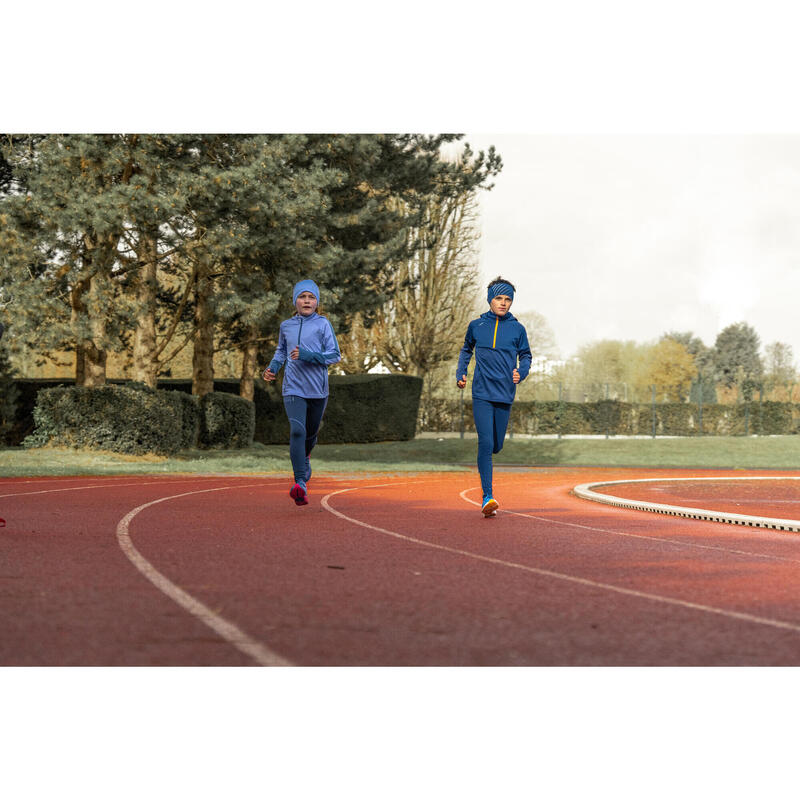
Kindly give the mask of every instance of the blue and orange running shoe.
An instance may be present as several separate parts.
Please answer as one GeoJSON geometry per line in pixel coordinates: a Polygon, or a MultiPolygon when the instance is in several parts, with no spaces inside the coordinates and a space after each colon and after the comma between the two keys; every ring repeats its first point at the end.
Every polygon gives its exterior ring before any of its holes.
{"type": "Polygon", "coordinates": [[[485,495],[483,499],[482,512],[485,517],[495,516],[499,505],[495,499],[490,495],[485,495]]]}
{"type": "Polygon", "coordinates": [[[296,482],[293,486],[289,493],[291,498],[295,501],[296,505],[300,506],[308,504],[307,494],[307,490],[304,482],[296,482]]]}

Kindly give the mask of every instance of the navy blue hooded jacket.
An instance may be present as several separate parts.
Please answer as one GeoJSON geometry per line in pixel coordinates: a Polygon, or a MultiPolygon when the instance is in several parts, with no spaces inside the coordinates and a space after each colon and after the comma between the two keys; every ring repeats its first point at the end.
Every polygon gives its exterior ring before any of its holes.
{"type": "Polygon", "coordinates": [[[508,312],[500,318],[491,311],[487,311],[469,324],[459,358],[456,379],[460,380],[465,375],[474,350],[475,354],[475,371],[472,386],[472,397],[486,401],[512,403],[517,389],[512,375],[514,369],[518,367],[521,382],[529,373],[532,358],[525,327],[508,312]]]}

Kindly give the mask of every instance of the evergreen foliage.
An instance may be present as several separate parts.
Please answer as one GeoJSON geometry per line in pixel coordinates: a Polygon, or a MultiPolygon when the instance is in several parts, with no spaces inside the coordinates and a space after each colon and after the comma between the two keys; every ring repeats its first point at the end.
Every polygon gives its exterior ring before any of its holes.
{"type": "Polygon", "coordinates": [[[727,326],[718,334],[714,349],[714,363],[717,379],[727,386],[740,385],[746,396],[751,396],[758,381],[763,376],[763,365],[759,354],[760,338],[754,329],[744,321],[727,326]]]}
{"type": "Polygon", "coordinates": [[[193,347],[193,391],[200,396],[213,389],[212,353],[220,349],[239,349],[245,354],[242,394],[252,394],[252,380],[274,346],[279,322],[287,313],[291,286],[301,277],[311,277],[321,286],[324,307],[338,330],[346,331],[351,319],[360,312],[368,316],[388,298],[398,261],[419,246],[409,232],[422,221],[426,198],[449,196],[483,185],[502,168],[492,148],[487,155],[466,149],[457,165],[440,159],[438,148],[461,137],[451,134],[434,136],[381,134],[311,135],[164,135],[160,134],[60,135],[3,137],[0,169],[0,250],[4,258],[3,269],[13,295],[17,348],[26,343],[41,357],[55,358],[58,352],[75,352],[77,385],[103,385],[108,350],[131,351],[135,378],[153,388],[183,347],[193,347]]]}
{"type": "Polygon", "coordinates": [[[144,391],[123,386],[107,385],[100,387],[59,387],[40,390],[33,413],[36,430],[22,442],[25,447],[42,447],[47,446],[95,449],[135,455],[150,453],[168,455],[179,451],[183,441],[182,416],[183,403],[171,393],[150,390],[144,391]]]}
{"type": "Polygon", "coordinates": [[[217,449],[226,448],[235,449],[249,447],[253,442],[255,426],[255,404],[244,398],[224,392],[209,392],[200,399],[200,430],[199,443],[201,447],[217,449]]]}

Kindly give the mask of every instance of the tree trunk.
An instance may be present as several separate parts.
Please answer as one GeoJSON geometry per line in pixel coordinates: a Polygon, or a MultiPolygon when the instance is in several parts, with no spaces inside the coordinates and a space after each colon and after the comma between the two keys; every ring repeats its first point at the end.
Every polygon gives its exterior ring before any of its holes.
{"type": "Polygon", "coordinates": [[[103,289],[99,286],[101,279],[97,275],[92,279],[89,291],[89,303],[91,338],[84,340],[85,370],[84,386],[91,387],[103,386],[106,382],[106,373],[107,351],[102,347],[106,334],[106,319],[103,300],[103,289]]]}
{"type": "Polygon", "coordinates": [[[107,353],[104,349],[99,348],[91,341],[87,339],[85,351],[85,373],[83,385],[87,387],[97,387],[106,384],[106,373],[107,353]]]}
{"type": "Polygon", "coordinates": [[[142,235],[138,255],[141,265],[140,277],[137,294],[137,307],[136,326],[133,345],[133,381],[140,381],[152,389],[156,388],[159,364],[156,354],[156,319],[157,273],[157,241],[154,235],[149,232],[142,235]]]}
{"type": "Polygon", "coordinates": [[[211,305],[211,298],[213,278],[210,277],[209,265],[204,262],[198,268],[195,283],[195,325],[193,362],[193,378],[192,393],[201,397],[213,391],[213,315],[211,305]]]}
{"type": "Polygon", "coordinates": [[[81,386],[85,385],[86,371],[86,363],[85,348],[83,344],[83,338],[80,331],[80,323],[86,312],[86,305],[82,299],[88,283],[84,280],[80,280],[70,289],[71,321],[71,327],[76,340],[75,351],[76,356],[75,363],[75,386],[81,386]]]}
{"type": "Polygon", "coordinates": [[[243,357],[240,387],[240,396],[252,401],[254,400],[254,377],[258,370],[257,360],[258,352],[258,342],[253,341],[258,338],[259,331],[255,327],[251,327],[248,332],[248,342],[243,349],[243,357]]]}

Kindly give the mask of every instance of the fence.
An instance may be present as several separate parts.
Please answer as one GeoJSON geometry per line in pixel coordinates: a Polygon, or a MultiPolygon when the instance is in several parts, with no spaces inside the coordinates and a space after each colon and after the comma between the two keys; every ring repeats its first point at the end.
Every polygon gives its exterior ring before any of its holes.
{"type": "MultiPolygon", "coordinates": [[[[536,389],[531,387],[512,405],[509,434],[547,435],[558,437],[572,435],[617,436],[723,436],[790,435],[800,433],[800,404],[765,399],[765,391],[758,386],[747,401],[741,395],[733,402],[717,402],[716,394],[701,385],[691,391],[686,399],[675,400],[671,391],[655,386],[649,387],[649,397],[644,402],[641,389],[638,393],[619,385],[568,386],[558,384],[536,389]]],[[[417,432],[475,432],[469,390],[460,392],[457,398],[422,398],[418,420],[417,432]]]]}

